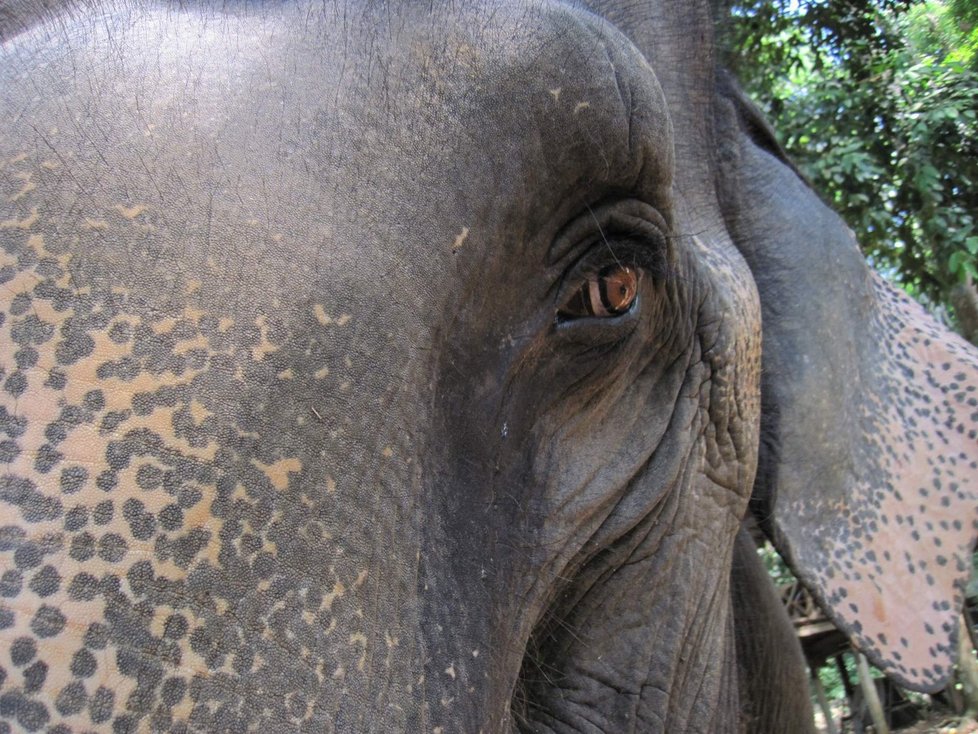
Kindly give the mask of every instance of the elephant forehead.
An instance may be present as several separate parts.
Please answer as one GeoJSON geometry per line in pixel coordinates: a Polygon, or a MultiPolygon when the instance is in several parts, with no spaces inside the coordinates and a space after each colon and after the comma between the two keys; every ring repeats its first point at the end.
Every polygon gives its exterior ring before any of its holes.
{"type": "MultiPolygon", "coordinates": [[[[662,92],[641,54],[619,33],[599,19],[550,4],[499,4],[427,15],[400,6],[383,13],[289,5],[215,18],[202,11],[142,11],[111,28],[81,20],[71,27],[73,54],[67,55],[58,33],[38,32],[46,66],[28,71],[17,63],[32,39],[19,38],[6,69],[12,87],[45,91],[25,106],[22,129],[64,166],[62,187],[74,190],[64,207],[100,222],[118,206],[147,206],[149,216],[168,219],[170,266],[196,273],[220,303],[229,297],[224,274],[233,269],[237,291],[294,293],[306,262],[378,284],[378,272],[437,284],[440,268],[453,268],[454,256],[476,244],[524,246],[542,226],[555,228],[610,192],[630,191],[666,211],[672,174],[672,134],[662,92]],[[220,274],[208,283],[208,261],[220,274]]],[[[160,263],[124,254],[125,268],[137,277],[160,263]]]]}
{"type": "MultiPolygon", "coordinates": [[[[347,212],[355,212],[358,225],[371,224],[436,252],[442,258],[478,240],[493,247],[510,245],[534,259],[543,253],[522,249],[542,230],[551,233],[587,205],[626,190],[667,211],[673,166],[672,132],[664,98],[650,67],[626,38],[599,19],[552,4],[517,3],[469,9],[455,16],[407,20],[379,61],[382,72],[340,80],[339,103],[317,118],[312,143],[321,177],[347,212]]],[[[368,59],[378,52],[372,47],[361,52],[368,59]]]]}

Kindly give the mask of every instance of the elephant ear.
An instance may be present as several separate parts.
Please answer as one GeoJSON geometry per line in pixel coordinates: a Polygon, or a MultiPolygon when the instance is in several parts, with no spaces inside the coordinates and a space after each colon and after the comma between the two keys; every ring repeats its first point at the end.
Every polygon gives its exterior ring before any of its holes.
{"type": "Polygon", "coordinates": [[[769,536],[833,620],[872,661],[900,684],[924,692],[943,688],[950,675],[978,520],[978,355],[974,348],[935,322],[922,308],[868,269],[852,233],[793,169],[759,112],[729,83],[724,98],[725,139],[721,166],[727,223],[757,282],[763,311],[762,442],[752,507],[769,536]]]}

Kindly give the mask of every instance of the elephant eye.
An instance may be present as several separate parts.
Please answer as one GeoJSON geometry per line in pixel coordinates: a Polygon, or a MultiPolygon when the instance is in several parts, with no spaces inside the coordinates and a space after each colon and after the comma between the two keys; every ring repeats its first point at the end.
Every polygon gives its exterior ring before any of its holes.
{"type": "Polygon", "coordinates": [[[585,279],[558,310],[558,317],[563,320],[568,320],[587,317],[609,318],[624,314],[630,309],[636,300],[640,281],[640,272],[632,267],[620,265],[612,265],[585,279]]]}

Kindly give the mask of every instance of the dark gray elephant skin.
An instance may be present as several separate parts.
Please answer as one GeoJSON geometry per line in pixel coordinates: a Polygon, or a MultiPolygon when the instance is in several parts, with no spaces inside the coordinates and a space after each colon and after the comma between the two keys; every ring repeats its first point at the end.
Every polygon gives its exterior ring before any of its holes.
{"type": "Polygon", "coordinates": [[[10,3],[0,10],[0,554],[0,732],[667,732],[811,732],[803,664],[789,624],[741,527],[750,510],[840,625],[869,656],[904,685],[931,691],[948,680],[976,520],[977,354],[869,273],[846,227],[797,176],[760,117],[718,67],[707,4],[663,0],[599,7],[522,0],[481,5],[317,2],[175,3],[10,3]]]}

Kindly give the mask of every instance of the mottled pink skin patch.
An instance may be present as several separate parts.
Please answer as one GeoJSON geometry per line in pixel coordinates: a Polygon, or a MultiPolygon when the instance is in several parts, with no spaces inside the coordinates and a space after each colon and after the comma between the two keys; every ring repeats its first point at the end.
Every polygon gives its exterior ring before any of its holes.
{"type": "MultiPolygon", "coordinates": [[[[955,640],[978,522],[978,355],[970,345],[941,327],[916,303],[875,276],[872,285],[876,303],[871,332],[882,356],[875,374],[857,376],[865,383],[858,412],[861,425],[853,431],[863,439],[851,447],[851,484],[845,499],[819,511],[834,511],[843,521],[830,524],[827,531],[799,546],[796,561],[813,570],[816,592],[828,603],[841,627],[849,632],[854,643],[895,679],[920,690],[939,690],[948,679],[955,656],[955,640]]],[[[804,533],[804,517],[812,512],[810,501],[791,502],[783,525],[799,524],[791,533],[804,533]]]]}

